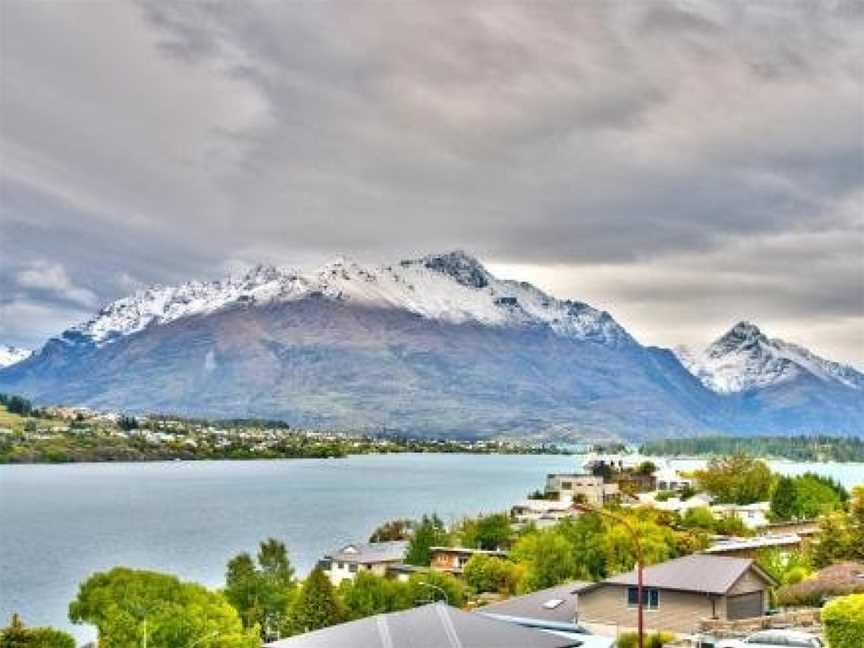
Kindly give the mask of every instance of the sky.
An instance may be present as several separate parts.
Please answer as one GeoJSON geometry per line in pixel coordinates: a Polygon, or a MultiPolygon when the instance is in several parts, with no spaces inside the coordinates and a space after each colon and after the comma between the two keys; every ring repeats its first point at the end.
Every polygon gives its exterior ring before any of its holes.
{"type": "Polygon", "coordinates": [[[0,342],[32,348],[115,299],[149,284],[216,278],[259,262],[312,268],[341,253],[371,263],[460,248],[470,252],[503,277],[528,280],[562,298],[575,298],[607,310],[644,344],[702,346],[744,318],[769,334],[806,345],[819,354],[864,367],[864,2],[606,1],[601,0],[377,2],[37,2],[2,1],[0,12],[0,342]]]}

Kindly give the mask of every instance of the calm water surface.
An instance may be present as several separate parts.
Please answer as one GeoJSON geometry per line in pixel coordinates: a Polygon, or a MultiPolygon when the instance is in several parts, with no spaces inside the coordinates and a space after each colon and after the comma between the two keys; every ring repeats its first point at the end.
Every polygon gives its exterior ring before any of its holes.
{"type": "MultiPolygon", "coordinates": [[[[18,610],[29,625],[49,624],[67,629],[82,641],[95,638],[91,628],[70,625],[65,610],[77,591],[77,584],[90,574],[119,564],[168,572],[212,586],[222,585],[226,560],[239,551],[254,551],[259,541],[270,536],[285,540],[298,573],[304,574],[325,551],[351,541],[364,540],[382,520],[436,511],[447,520],[473,513],[505,510],[529,491],[542,486],[547,472],[579,469],[582,458],[554,456],[405,455],[361,456],[338,460],[276,460],[268,461],[0,466],[0,622],[18,610]]],[[[864,481],[864,464],[799,464],[782,462],[771,465],[776,470],[793,475],[810,469],[837,478],[848,486],[864,481]]],[[[699,462],[683,461],[676,464],[689,467],[699,462]]]]}

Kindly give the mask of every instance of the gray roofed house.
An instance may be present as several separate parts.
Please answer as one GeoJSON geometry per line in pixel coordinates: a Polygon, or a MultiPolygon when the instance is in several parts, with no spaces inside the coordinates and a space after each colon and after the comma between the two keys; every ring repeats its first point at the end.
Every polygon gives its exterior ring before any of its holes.
{"type": "MultiPolygon", "coordinates": [[[[689,633],[696,628],[700,619],[707,618],[731,620],[761,616],[768,607],[768,591],[777,582],[751,559],[699,554],[695,554],[645,567],[643,583],[643,601],[645,625],[650,629],[689,633]]],[[[629,628],[636,626],[637,592],[637,576],[635,570],[587,586],[579,594],[579,619],[581,623],[610,625],[629,628]]]]}
{"type": "Polygon", "coordinates": [[[388,567],[402,562],[408,547],[408,541],[391,541],[376,543],[355,543],[344,546],[325,555],[319,565],[334,585],[338,585],[342,580],[353,579],[358,571],[370,571],[376,575],[385,576],[388,567]]]}
{"type": "Polygon", "coordinates": [[[466,612],[439,602],[403,611],[377,615],[265,644],[265,648],[578,648],[582,643],[579,639],[525,627],[466,612]]]}
{"type": "Polygon", "coordinates": [[[477,612],[488,615],[528,619],[539,619],[547,621],[562,623],[574,623],[577,616],[578,592],[592,583],[583,581],[575,581],[550,588],[511,598],[479,608],[477,612]]]}

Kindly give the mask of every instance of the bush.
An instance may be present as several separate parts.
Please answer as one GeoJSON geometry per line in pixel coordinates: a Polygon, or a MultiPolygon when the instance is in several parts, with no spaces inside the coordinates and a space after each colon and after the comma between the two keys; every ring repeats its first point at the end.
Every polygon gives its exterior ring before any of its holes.
{"type": "MultiPolygon", "coordinates": [[[[676,635],[665,632],[657,632],[653,634],[646,634],[644,644],[645,648],[661,648],[666,644],[676,640],[676,635]]],[[[634,632],[628,632],[620,634],[616,644],[616,648],[638,648],[638,634],[634,632]]]]}
{"type": "Polygon", "coordinates": [[[836,599],[828,603],[823,610],[822,617],[826,637],[830,648],[861,648],[864,644],[864,594],[856,594],[836,599]]]}

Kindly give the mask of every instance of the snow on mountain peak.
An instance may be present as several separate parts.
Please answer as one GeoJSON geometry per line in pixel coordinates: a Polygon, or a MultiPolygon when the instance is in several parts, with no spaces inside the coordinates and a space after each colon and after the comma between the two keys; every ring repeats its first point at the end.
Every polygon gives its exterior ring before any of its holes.
{"type": "Polygon", "coordinates": [[[6,345],[0,345],[0,368],[7,367],[22,361],[30,357],[33,353],[33,351],[14,346],[6,345]]]}
{"type": "Polygon", "coordinates": [[[674,350],[682,364],[708,388],[720,393],[735,393],[768,387],[790,381],[804,375],[809,375],[826,382],[834,382],[856,389],[864,389],[864,375],[848,366],[821,358],[803,347],[774,338],[770,340],[756,325],[742,320],[700,353],[694,353],[687,348],[678,347],[674,350]]]}
{"type": "Polygon", "coordinates": [[[315,295],[341,301],[376,307],[403,309],[425,317],[457,324],[471,322],[492,326],[548,326],[559,335],[617,346],[635,342],[610,315],[580,302],[557,300],[527,283],[499,280],[489,273],[479,261],[464,252],[456,251],[376,266],[367,266],[342,256],[312,272],[262,265],[256,266],[239,278],[232,277],[212,282],[191,281],[177,286],[153,286],[107,305],[95,317],[65,332],[61,338],[68,343],[84,342],[100,345],[140,331],[151,325],[165,324],[184,317],[209,313],[234,305],[292,301],[315,295]]]}

